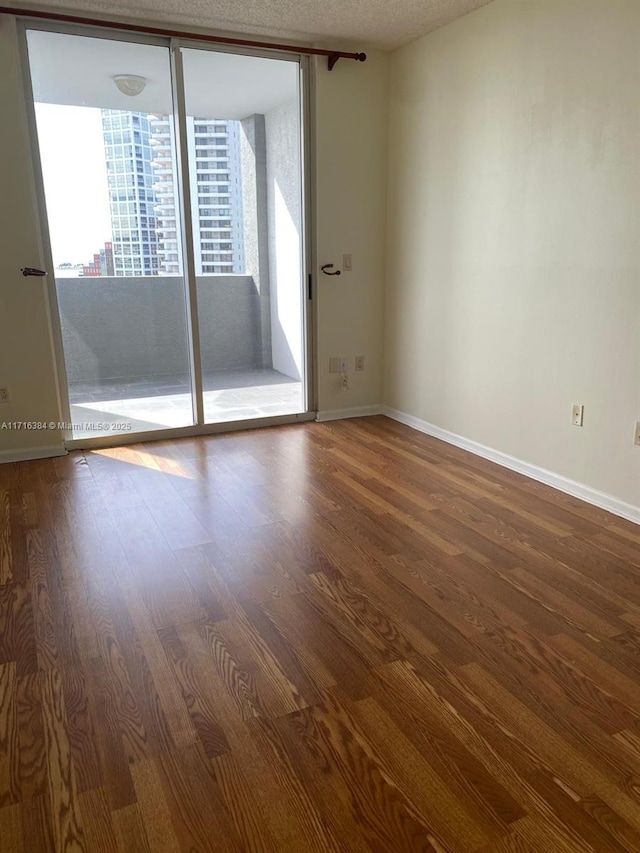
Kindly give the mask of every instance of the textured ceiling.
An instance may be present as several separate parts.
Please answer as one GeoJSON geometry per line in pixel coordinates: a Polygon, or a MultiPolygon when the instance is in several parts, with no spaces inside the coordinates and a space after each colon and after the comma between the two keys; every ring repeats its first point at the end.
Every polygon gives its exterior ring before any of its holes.
{"type": "MultiPolygon", "coordinates": [[[[47,0],[46,5],[80,13],[94,12],[104,16],[135,18],[244,33],[252,33],[289,39],[299,39],[328,46],[345,42],[391,50],[421,36],[487,3],[491,0],[323,0],[187,0],[69,0],[47,0]]],[[[29,8],[28,0],[10,4],[29,8]]]]}

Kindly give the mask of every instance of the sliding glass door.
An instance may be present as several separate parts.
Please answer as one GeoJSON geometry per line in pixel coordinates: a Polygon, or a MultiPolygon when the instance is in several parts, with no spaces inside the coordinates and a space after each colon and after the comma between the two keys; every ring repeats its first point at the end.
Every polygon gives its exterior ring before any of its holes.
{"type": "Polygon", "coordinates": [[[181,50],[183,63],[193,252],[197,286],[199,334],[205,423],[288,414],[304,411],[304,375],[301,129],[298,63],[189,48],[181,50]]]}
{"type": "Polygon", "coordinates": [[[55,304],[62,348],[71,439],[205,427],[212,424],[300,414],[306,411],[305,327],[302,153],[299,62],[215,51],[156,40],[144,44],[127,38],[27,29],[27,44],[51,253],[55,270],[55,304]]]}
{"type": "MultiPolygon", "coordinates": [[[[156,190],[159,177],[177,187],[175,137],[169,133],[166,146],[158,146],[158,137],[174,120],[169,47],[33,30],[28,31],[27,38],[38,138],[62,340],[73,438],[99,434],[136,432],[193,425],[194,418],[185,279],[180,238],[172,241],[168,257],[158,218],[163,199],[156,190]]],[[[180,216],[173,218],[173,233],[180,235],[180,216]]]]}

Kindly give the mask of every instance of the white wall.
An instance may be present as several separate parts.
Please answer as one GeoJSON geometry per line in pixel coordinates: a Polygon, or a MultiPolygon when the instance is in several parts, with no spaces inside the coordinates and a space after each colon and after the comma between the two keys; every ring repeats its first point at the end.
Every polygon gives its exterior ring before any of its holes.
{"type": "Polygon", "coordinates": [[[498,0],[394,53],[391,62],[385,404],[465,437],[567,477],[640,507],[640,447],[633,446],[633,427],[640,414],[640,4],[636,0],[498,0]],[[571,403],[585,404],[584,428],[570,424],[571,403]]]}
{"type": "Polygon", "coordinates": [[[300,120],[298,100],[294,99],[265,114],[267,207],[269,254],[269,274],[272,364],[274,369],[295,379],[301,379],[303,372],[303,342],[302,299],[303,295],[301,246],[302,214],[301,166],[300,147],[300,120]]]}
{"type": "Polygon", "coordinates": [[[380,404],[382,399],[382,313],[384,279],[388,54],[369,50],[365,64],[341,59],[332,72],[326,71],[326,59],[317,59],[316,134],[317,185],[316,189],[318,266],[328,262],[340,267],[343,253],[353,253],[353,271],[330,278],[315,271],[316,291],[318,302],[318,371],[319,411],[324,411],[380,404]],[[342,391],[339,377],[328,373],[328,363],[331,356],[344,356],[349,358],[350,391],[342,391]],[[366,370],[360,373],[353,373],[355,355],[365,354],[366,370]]]}
{"type": "MultiPolygon", "coordinates": [[[[13,19],[0,15],[0,114],[3,120],[0,137],[0,386],[9,386],[11,402],[0,404],[0,422],[47,422],[60,420],[55,386],[53,360],[45,295],[46,284],[44,278],[22,277],[20,267],[44,267],[45,263],[39,243],[35,207],[35,194],[26,129],[26,120],[18,71],[17,41],[13,19]]],[[[0,429],[0,461],[19,451],[26,455],[37,448],[61,448],[62,440],[58,430],[15,430],[0,429]]]]}

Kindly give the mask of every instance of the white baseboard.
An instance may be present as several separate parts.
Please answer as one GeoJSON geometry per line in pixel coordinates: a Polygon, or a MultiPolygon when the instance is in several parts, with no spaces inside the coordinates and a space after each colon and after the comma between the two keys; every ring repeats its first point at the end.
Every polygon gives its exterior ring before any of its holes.
{"type": "Polygon", "coordinates": [[[66,455],[67,451],[63,445],[53,445],[51,446],[43,446],[35,448],[26,448],[7,451],[0,451],[0,464],[5,463],[17,462],[61,456],[66,455]]]}
{"type": "Polygon", "coordinates": [[[383,406],[379,405],[374,405],[321,411],[317,412],[316,421],[321,422],[343,419],[362,417],[367,416],[378,415],[383,412],[383,406]]]}
{"type": "Polygon", "coordinates": [[[630,521],[640,524],[640,507],[634,506],[588,486],[463,437],[411,415],[385,406],[381,412],[387,416],[419,431],[458,447],[536,480],[630,521]]]}

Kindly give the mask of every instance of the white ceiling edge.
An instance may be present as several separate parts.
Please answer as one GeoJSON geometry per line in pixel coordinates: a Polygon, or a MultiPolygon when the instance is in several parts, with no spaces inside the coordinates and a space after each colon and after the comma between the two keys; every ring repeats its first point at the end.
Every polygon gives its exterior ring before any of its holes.
{"type": "Polygon", "coordinates": [[[9,1],[8,5],[15,8],[17,14],[22,9],[55,12],[98,19],[106,24],[114,20],[150,27],[173,28],[204,35],[210,34],[304,45],[322,48],[357,51],[370,50],[392,51],[492,2],[493,0],[367,0],[326,0],[323,6],[316,0],[231,0],[217,0],[213,9],[211,0],[190,0],[188,5],[182,0],[134,0],[130,2],[102,0],[51,0],[47,4],[23,2],[18,3],[9,1]]]}

